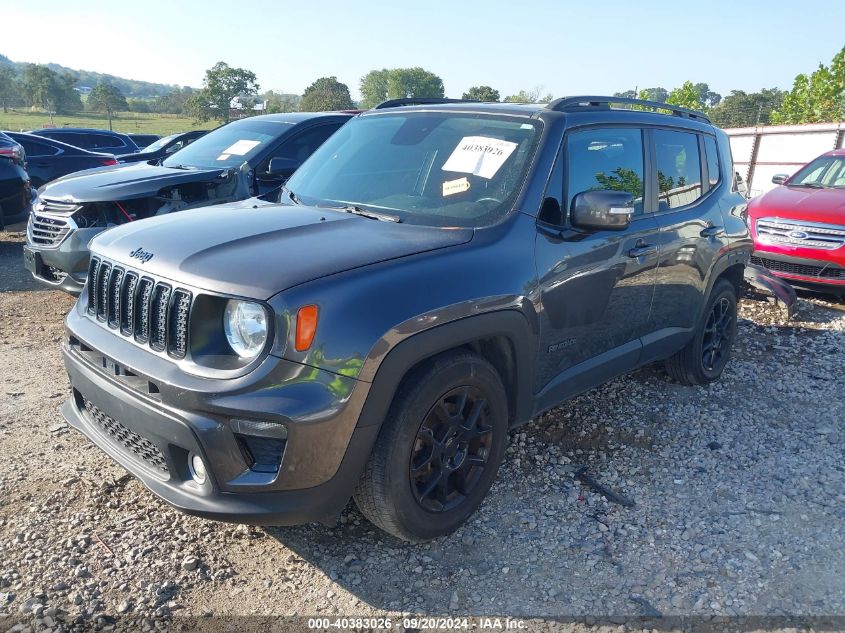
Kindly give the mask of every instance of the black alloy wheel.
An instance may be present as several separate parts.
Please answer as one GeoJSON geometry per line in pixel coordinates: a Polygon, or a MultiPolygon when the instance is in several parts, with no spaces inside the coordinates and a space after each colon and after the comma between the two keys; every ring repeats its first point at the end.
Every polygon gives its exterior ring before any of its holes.
{"type": "Polygon", "coordinates": [[[411,487],[415,498],[422,507],[433,512],[442,512],[452,509],[470,495],[481,478],[489,457],[493,438],[493,428],[488,422],[489,413],[487,401],[476,387],[462,386],[449,391],[432,407],[418,430],[411,456],[409,471],[411,487]]]}

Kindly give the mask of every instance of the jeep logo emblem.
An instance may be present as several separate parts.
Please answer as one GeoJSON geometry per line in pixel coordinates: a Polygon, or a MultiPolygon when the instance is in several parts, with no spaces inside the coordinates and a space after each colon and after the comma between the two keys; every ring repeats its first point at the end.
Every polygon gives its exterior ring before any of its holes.
{"type": "Polygon", "coordinates": [[[140,247],[135,250],[130,252],[130,257],[135,258],[139,260],[143,263],[147,263],[151,259],[153,258],[154,254],[151,252],[143,250],[143,247],[140,247]]]}

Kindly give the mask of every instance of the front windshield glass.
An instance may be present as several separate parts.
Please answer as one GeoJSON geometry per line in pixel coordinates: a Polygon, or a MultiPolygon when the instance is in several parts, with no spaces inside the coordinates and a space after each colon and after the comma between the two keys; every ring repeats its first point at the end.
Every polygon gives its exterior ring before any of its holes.
{"type": "Polygon", "coordinates": [[[285,187],[298,201],[309,205],[359,207],[392,215],[404,222],[437,226],[475,227],[490,224],[507,213],[519,192],[537,144],[541,122],[521,117],[466,113],[398,112],[393,114],[364,115],[346,124],[323,144],[293,175],[285,187]]]}
{"type": "Polygon", "coordinates": [[[166,167],[226,168],[237,167],[263,151],[267,145],[277,139],[291,124],[282,122],[243,119],[218,128],[201,137],[185,147],[175,152],[161,163],[166,167]]]}
{"type": "Polygon", "coordinates": [[[173,134],[159,139],[151,144],[142,149],[139,153],[151,153],[155,152],[176,138],[180,134],[173,134]]]}
{"type": "Polygon", "coordinates": [[[788,185],[821,188],[845,188],[845,156],[822,156],[813,161],[799,171],[789,180],[788,185]]]}

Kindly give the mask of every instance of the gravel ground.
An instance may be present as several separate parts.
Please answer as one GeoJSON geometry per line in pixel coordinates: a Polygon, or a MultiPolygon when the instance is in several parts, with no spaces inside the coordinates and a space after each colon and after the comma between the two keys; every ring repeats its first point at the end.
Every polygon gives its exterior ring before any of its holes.
{"type": "Polygon", "coordinates": [[[412,547],[376,531],[350,504],[337,527],[260,528],[216,523],[182,515],[166,506],[63,422],[57,410],[69,390],[59,352],[63,316],[72,305],[72,298],[36,287],[20,266],[21,235],[0,232],[0,629],[65,630],[111,627],[150,631],[240,615],[452,615],[570,618],[656,616],[839,616],[837,629],[845,626],[845,407],[840,376],[845,352],[845,304],[804,296],[798,318],[788,322],[780,310],[764,302],[743,299],[736,355],[718,385],[691,389],[671,382],[659,368],[645,368],[579,397],[514,432],[507,460],[486,502],[468,525],[452,536],[412,547]],[[621,498],[611,501],[577,478],[582,467],[621,498]]]}

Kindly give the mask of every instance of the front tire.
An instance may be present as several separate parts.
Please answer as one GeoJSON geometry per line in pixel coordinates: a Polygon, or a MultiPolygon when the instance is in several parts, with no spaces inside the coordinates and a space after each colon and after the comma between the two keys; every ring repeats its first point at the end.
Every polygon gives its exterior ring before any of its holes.
{"type": "Polygon", "coordinates": [[[395,397],[354,495],[356,504],[364,516],[381,529],[401,539],[417,543],[452,532],[475,512],[492,484],[504,455],[508,425],[508,405],[503,384],[496,370],[485,359],[466,351],[457,351],[438,356],[408,376],[403,382],[395,397]]]}
{"type": "Polygon", "coordinates": [[[667,360],[665,366],[670,377],[686,385],[700,385],[710,383],[718,379],[721,375],[730,358],[731,348],[736,337],[737,327],[737,296],[735,286],[726,279],[719,279],[715,284],[708,299],[705,309],[693,338],[685,347],[667,360]]]}

